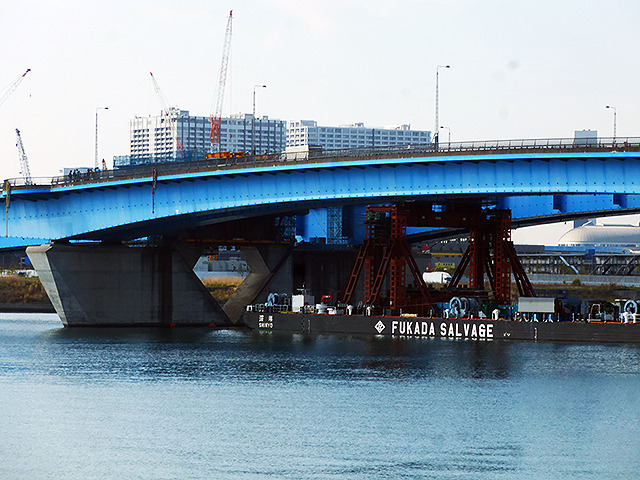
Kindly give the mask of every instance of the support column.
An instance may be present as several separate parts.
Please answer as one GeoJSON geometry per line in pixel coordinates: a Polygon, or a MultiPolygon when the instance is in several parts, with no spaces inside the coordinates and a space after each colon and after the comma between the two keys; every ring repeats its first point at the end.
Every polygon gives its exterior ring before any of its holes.
{"type": "Polygon", "coordinates": [[[229,319],[192,270],[192,255],[187,249],[184,256],[178,245],[163,247],[130,247],[122,245],[85,245],[55,244],[27,248],[27,253],[32,262],[53,305],[65,326],[221,326],[230,325],[229,319]]]}
{"type": "MultiPolygon", "coordinates": [[[[267,245],[263,246],[244,246],[240,250],[250,270],[249,274],[224,305],[223,309],[233,323],[239,322],[248,305],[255,303],[259,295],[265,292],[267,287],[273,278],[290,258],[292,251],[292,247],[288,245],[267,245]]],[[[289,274],[278,279],[274,286],[274,292],[292,292],[293,288],[291,284],[291,267],[287,269],[289,274]]]]}
{"type": "Polygon", "coordinates": [[[494,244],[495,283],[494,295],[498,304],[510,304],[511,272],[510,256],[508,254],[508,245],[510,242],[510,231],[511,221],[509,213],[502,211],[495,223],[494,244]]]}
{"type": "Polygon", "coordinates": [[[380,245],[376,241],[374,227],[372,224],[365,224],[366,234],[365,238],[370,244],[364,259],[364,299],[366,300],[370,297],[376,273],[377,268],[380,263],[382,255],[380,245]]]}
{"type": "Polygon", "coordinates": [[[390,292],[389,296],[391,309],[399,309],[402,305],[406,303],[406,287],[405,283],[406,269],[406,261],[399,242],[406,242],[406,228],[407,218],[406,211],[396,206],[391,213],[391,235],[389,248],[394,248],[390,260],[389,276],[390,292]]]}
{"type": "Polygon", "coordinates": [[[484,289],[484,263],[488,241],[485,230],[477,227],[472,227],[470,230],[469,245],[469,287],[473,289],[480,290],[484,289]]]}

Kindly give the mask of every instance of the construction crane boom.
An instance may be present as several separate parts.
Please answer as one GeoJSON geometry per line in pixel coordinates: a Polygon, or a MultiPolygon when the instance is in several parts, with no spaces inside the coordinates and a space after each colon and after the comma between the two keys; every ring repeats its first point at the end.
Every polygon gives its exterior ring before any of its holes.
{"type": "Polygon", "coordinates": [[[6,87],[4,92],[0,98],[0,106],[2,106],[9,97],[17,88],[25,77],[30,71],[32,69],[27,69],[26,72],[8,86],[6,87]]]}
{"type": "Polygon", "coordinates": [[[221,66],[219,79],[218,90],[216,98],[215,109],[213,113],[210,117],[211,127],[210,135],[212,151],[217,147],[218,150],[220,146],[220,134],[222,110],[227,73],[231,38],[232,28],[232,11],[230,11],[226,28],[225,36],[224,40],[221,66]]]}
{"type": "Polygon", "coordinates": [[[184,155],[184,148],[180,138],[177,131],[177,127],[175,124],[171,115],[171,109],[168,105],[168,103],[157,82],[152,72],[150,72],[151,78],[153,83],[154,89],[166,120],[169,126],[170,134],[175,138],[177,147],[181,157],[185,156],[184,155]]]}
{"type": "Polygon", "coordinates": [[[19,129],[16,128],[16,132],[17,142],[16,146],[18,147],[20,166],[20,174],[24,179],[26,185],[31,185],[33,182],[31,176],[28,160],[27,156],[25,152],[19,129]]]}

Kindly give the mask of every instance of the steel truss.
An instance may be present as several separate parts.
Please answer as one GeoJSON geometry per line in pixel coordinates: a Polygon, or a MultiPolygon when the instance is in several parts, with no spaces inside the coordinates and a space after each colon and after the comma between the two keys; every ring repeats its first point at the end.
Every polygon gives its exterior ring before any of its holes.
{"type": "Polygon", "coordinates": [[[512,273],[520,296],[535,296],[535,292],[519,260],[510,236],[511,222],[510,210],[494,209],[485,210],[479,204],[457,203],[441,205],[414,203],[399,203],[394,205],[368,206],[365,221],[366,235],[353,268],[339,296],[339,303],[349,303],[364,267],[364,296],[366,305],[377,305],[382,298],[383,285],[388,278],[388,308],[395,310],[416,307],[407,300],[406,269],[410,270],[420,294],[422,303],[421,310],[433,304],[431,295],[423,280],[407,241],[406,226],[423,227],[469,228],[469,245],[447,288],[458,288],[464,275],[468,270],[468,290],[485,291],[485,276],[490,283],[494,299],[500,305],[511,304],[511,279],[512,273]]]}

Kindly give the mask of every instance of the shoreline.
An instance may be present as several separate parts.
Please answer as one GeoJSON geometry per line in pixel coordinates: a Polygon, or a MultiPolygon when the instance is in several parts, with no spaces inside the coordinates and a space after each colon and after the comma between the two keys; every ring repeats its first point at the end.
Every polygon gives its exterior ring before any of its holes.
{"type": "Polygon", "coordinates": [[[8,303],[4,304],[0,304],[0,313],[56,313],[54,307],[49,303],[8,303]]]}

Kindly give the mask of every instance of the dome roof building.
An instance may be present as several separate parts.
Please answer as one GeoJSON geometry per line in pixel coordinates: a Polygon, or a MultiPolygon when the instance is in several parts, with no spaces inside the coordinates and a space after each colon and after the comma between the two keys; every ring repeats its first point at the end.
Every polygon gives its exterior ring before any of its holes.
{"type": "Polygon", "coordinates": [[[628,225],[596,225],[591,222],[571,230],[563,235],[558,241],[558,245],[563,246],[592,247],[618,247],[635,248],[640,247],[640,226],[628,225]]]}

